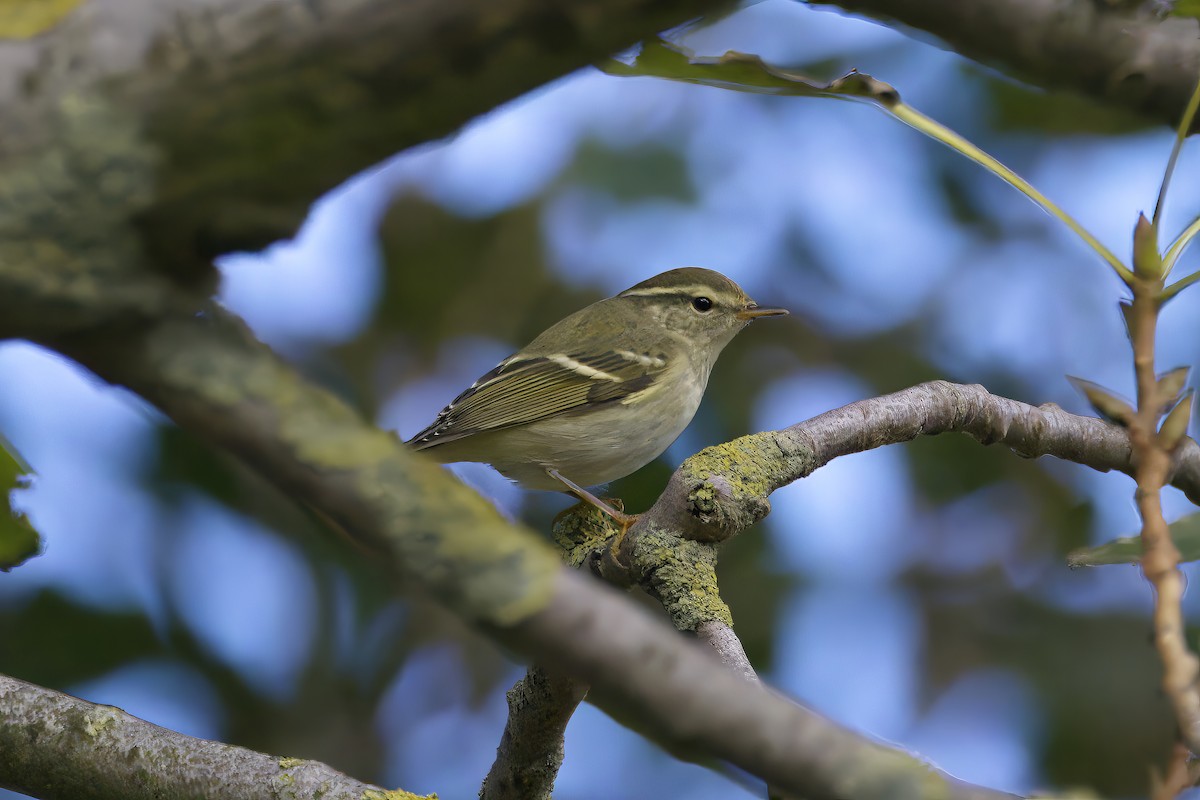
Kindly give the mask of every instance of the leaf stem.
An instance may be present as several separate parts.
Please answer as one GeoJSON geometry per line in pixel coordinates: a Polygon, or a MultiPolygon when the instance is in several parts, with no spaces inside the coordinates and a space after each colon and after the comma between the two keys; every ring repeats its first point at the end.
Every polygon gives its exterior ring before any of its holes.
{"type": "Polygon", "coordinates": [[[1176,238],[1168,248],[1163,257],[1163,276],[1168,276],[1188,246],[1200,232],[1200,217],[1198,217],[1176,238]]]}
{"type": "Polygon", "coordinates": [[[1175,139],[1169,159],[1163,175],[1152,220],[1152,224],[1157,228],[1162,214],[1169,185],[1175,169],[1183,144],[1200,105],[1200,78],[1197,83],[1190,98],[1176,131],[1175,139]]]}
{"type": "Polygon", "coordinates": [[[1028,197],[1049,213],[1063,222],[1103,259],[1128,286],[1134,281],[1134,275],[1120,260],[1077,221],[1013,170],[957,133],[903,103],[883,107],[902,122],[948,146],[993,173],[1028,197]]]}

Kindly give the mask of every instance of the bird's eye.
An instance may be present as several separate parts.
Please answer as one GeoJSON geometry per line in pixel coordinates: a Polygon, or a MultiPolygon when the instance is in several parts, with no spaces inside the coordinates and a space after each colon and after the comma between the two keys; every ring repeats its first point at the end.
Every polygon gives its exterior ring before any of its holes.
{"type": "Polygon", "coordinates": [[[709,297],[703,296],[697,296],[692,301],[692,305],[695,310],[704,314],[713,308],[713,302],[709,297]]]}

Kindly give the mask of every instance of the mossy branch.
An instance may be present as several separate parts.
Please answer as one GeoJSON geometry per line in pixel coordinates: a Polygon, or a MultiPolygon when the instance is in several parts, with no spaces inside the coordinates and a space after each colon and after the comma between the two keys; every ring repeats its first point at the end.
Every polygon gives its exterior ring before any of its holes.
{"type": "MultiPolygon", "coordinates": [[[[781,430],[754,434],[701,451],[684,462],[673,475],[664,493],[630,530],[628,538],[650,528],[673,530],[688,538],[706,541],[726,540],[768,513],[771,491],[806,476],[837,457],[952,431],[967,434],[984,445],[1001,444],[1023,457],[1053,456],[1102,471],[1118,470],[1133,475],[1129,437],[1124,429],[1100,420],[1068,413],[1054,404],[1035,406],[990,394],[983,386],[933,381],[892,394],[858,401],[781,430]]],[[[1186,438],[1177,450],[1171,468],[1171,483],[1200,505],[1200,446],[1186,438]]]]}
{"type": "Polygon", "coordinates": [[[152,724],[110,706],[98,705],[0,674],[0,786],[46,800],[189,800],[200,796],[227,800],[302,799],[341,800],[419,800],[417,795],[362,783],[318,762],[267,755],[231,745],[189,737],[152,724]]]}
{"type": "Polygon", "coordinates": [[[938,795],[950,798],[1001,798],[1007,795],[962,783],[903,752],[874,743],[732,673],[615,592],[562,566],[551,548],[528,531],[509,525],[489,504],[444,471],[407,449],[394,435],[375,429],[333,395],[307,382],[252,337],[239,321],[217,312],[164,320],[153,324],[54,339],[49,343],[106,378],[137,391],[185,428],[237,456],[285,492],[317,510],[355,538],[383,549],[398,573],[507,646],[536,662],[588,684],[594,703],[687,758],[726,760],[787,792],[815,800],[938,795]]]}

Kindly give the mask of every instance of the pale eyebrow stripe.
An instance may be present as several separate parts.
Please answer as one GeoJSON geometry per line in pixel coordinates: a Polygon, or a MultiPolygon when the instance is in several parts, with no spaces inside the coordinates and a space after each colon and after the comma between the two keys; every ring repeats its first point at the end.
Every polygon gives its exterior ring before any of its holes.
{"type": "Polygon", "coordinates": [[[565,355],[559,354],[552,354],[545,357],[549,360],[579,375],[590,379],[605,380],[616,382],[623,382],[622,378],[584,364],[565,355]]]}
{"type": "Polygon", "coordinates": [[[713,288],[697,284],[689,286],[653,287],[641,289],[632,289],[622,292],[617,296],[624,297],[645,297],[667,295],[689,296],[697,294],[712,294],[713,288]]]}

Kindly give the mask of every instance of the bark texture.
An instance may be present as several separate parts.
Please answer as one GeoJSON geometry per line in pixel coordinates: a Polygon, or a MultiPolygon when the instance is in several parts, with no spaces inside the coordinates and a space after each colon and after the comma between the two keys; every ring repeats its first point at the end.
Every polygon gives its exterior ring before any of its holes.
{"type": "Polygon", "coordinates": [[[221,743],[192,738],[148,723],[111,706],[97,705],[0,674],[0,787],[48,800],[79,800],[85,798],[125,798],[129,800],[188,800],[202,796],[227,800],[283,800],[287,798],[320,797],[326,800],[418,800],[417,795],[389,791],[353,779],[322,764],[301,759],[271,756],[221,743]]]}
{"type": "Polygon", "coordinates": [[[1200,26],[1195,19],[1174,17],[1160,18],[1151,8],[1089,0],[989,0],[985,2],[963,2],[959,0],[835,0],[836,8],[934,35],[956,52],[1044,88],[1071,90],[1106,103],[1126,107],[1172,127],[1177,126],[1200,73],[1200,26]]]}

